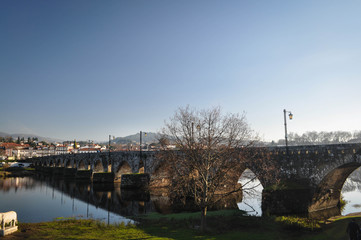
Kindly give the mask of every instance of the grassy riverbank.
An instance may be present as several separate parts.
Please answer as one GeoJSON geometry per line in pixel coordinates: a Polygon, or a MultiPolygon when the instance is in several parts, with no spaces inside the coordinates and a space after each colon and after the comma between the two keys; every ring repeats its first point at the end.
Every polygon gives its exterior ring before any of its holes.
{"type": "Polygon", "coordinates": [[[0,167],[0,178],[13,177],[23,177],[30,176],[34,175],[35,168],[6,168],[0,167]]]}
{"type": "MultiPolygon", "coordinates": [[[[215,239],[213,240],[224,239],[261,240],[263,239],[274,240],[278,239],[293,240],[339,240],[348,239],[345,232],[349,219],[345,218],[334,219],[326,224],[321,222],[321,228],[312,231],[303,227],[302,221],[296,220],[301,225],[295,225],[289,221],[285,221],[279,218],[269,218],[247,217],[243,216],[237,211],[218,211],[209,213],[208,220],[208,230],[204,233],[199,232],[199,213],[162,215],[158,214],[151,214],[137,219],[140,223],[136,225],[125,226],[121,224],[107,226],[106,224],[90,220],[80,220],[70,219],[41,223],[19,223],[19,231],[3,239],[111,239],[215,239]]],[[[358,222],[361,222],[361,216],[356,218],[358,222]]]]}

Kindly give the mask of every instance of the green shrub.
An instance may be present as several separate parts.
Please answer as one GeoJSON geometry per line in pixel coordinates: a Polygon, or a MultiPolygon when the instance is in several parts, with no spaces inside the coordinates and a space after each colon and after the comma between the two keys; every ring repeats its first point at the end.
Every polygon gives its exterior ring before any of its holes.
{"type": "Polygon", "coordinates": [[[344,198],[342,194],[341,195],[339,205],[340,205],[341,211],[343,211],[347,203],[347,202],[344,198]]]}
{"type": "Polygon", "coordinates": [[[276,222],[279,222],[285,225],[286,228],[293,229],[304,229],[313,231],[321,228],[319,221],[314,219],[306,218],[291,216],[279,216],[281,217],[276,217],[276,222]]]}

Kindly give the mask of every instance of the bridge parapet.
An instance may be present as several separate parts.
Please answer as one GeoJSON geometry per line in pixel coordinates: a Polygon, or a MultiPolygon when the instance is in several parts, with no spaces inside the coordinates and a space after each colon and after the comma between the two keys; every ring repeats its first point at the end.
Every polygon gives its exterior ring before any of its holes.
{"type": "Polygon", "coordinates": [[[274,160],[278,163],[280,168],[282,177],[287,179],[308,179],[311,185],[316,186],[320,183],[329,172],[338,167],[351,162],[360,162],[361,148],[361,144],[337,144],[333,145],[322,145],[300,146],[293,146],[289,147],[288,155],[285,147],[269,148],[270,154],[274,160]]]}
{"type": "Polygon", "coordinates": [[[114,152],[88,153],[70,154],[58,155],[39,157],[31,159],[35,166],[46,167],[53,167],[58,166],[68,168],[82,168],[85,170],[89,169],[94,170],[98,166],[100,166],[99,171],[104,172],[115,172],[119,170],[118,168],[124,163],[128,164],[130,168],[132,173],[138,172],[141,167],[144,167],[146,172],[151,172],[156,165],[154,160],[155,158],[155,152],[148,151],[140,153],[137,151],[122,151],[120,152],[114,152]]]}
{"type": "MultiPolygon", "coordinates": [[[[290,156],[297,155],[306,155],[313,154],[317,155],[321,154],[326,155],[349,154],[353,154],[360,153],[361,149],[361,143],[355,143],[353,144],[334,144],[314,145],[292,146],[288,147],[290,156]]],[[[287,150],[285,146],[281,146],[283,147],[269,147],[268,150],[269,150],[271,155],[287,155],[287,150]]]]}

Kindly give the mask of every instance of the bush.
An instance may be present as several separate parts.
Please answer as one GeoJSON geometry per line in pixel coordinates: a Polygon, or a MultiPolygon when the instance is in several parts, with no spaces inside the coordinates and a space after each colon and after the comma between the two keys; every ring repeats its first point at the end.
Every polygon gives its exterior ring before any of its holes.
{"type": "Polygon", "coordinates": [[[286,228],[294,230],[295,229],[301,230],[304,229],[313,231],[321,228],[319,221],[314,219],[297,217],[291,216],[279,216],[281,217],[276,217],[276,222],[279,222],[285,225],[286,228]]]}

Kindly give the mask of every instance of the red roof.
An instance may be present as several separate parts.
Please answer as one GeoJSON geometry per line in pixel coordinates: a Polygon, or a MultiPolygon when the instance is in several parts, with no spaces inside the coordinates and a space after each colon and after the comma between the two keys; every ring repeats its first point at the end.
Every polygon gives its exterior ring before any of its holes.
{"type": "Polygon", "coordinates": [[[20,148],[20,147],[22,148],[29,147],[29,144],[25,144],[9,143],[3,143],[1,144],[0,145],[1,147],[10,148],[20,148]]]}

